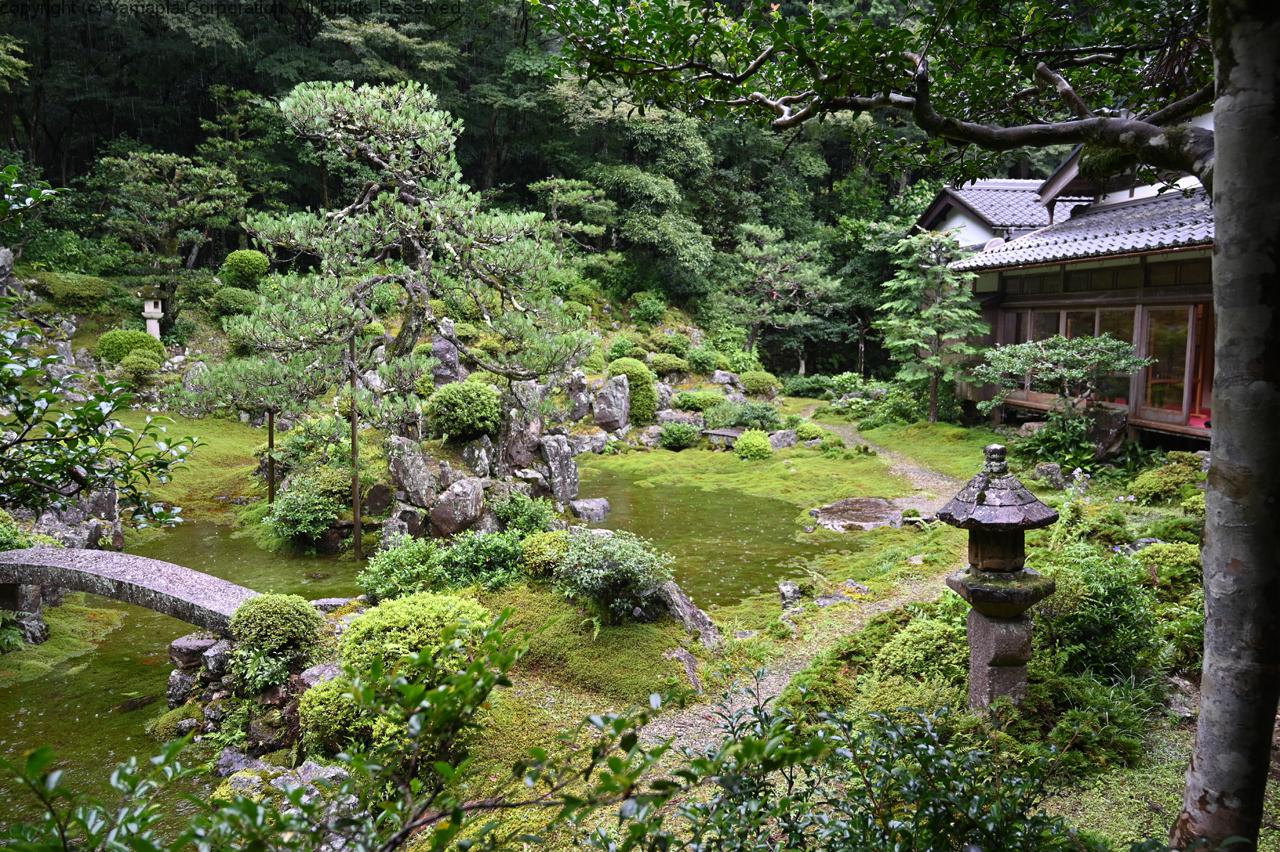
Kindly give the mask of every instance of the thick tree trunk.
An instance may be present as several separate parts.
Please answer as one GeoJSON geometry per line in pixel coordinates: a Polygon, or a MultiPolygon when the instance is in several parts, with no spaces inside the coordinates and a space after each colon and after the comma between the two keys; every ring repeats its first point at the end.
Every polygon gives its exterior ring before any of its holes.
{"type": "Polygon", "coordinates": [[[267,414],[268,436],[267,468],[268,488],[268,502],[270,506],[274,503],[276,488],[276,483],[274,453],[275,410],[268,410],[267,414]]]}
{"type": "Polygon", "coordinates": [[[356,396],[358,379],[356,361],[356,342],[354,334],[348,341],[348,350],[350,374],[351,405],[350,416],[350,432],[352,480],[353,548],[354,557],[358,560],[363,558],[362,529],[361,482],[359,467],[359,417],[356,396]]]}
{"type": "Polygon", "coordinates": [[[1280,420],[1280,5],[1271,0],[1218,0],[1211,7],[1218,94],[1214,112],[1216,145],[1213,191],[1215,209],[1214,298],[1216,328],[1212,450],[1203,554],[1206,616],[1205,647],[1199,725],[1181,813],[1170,834],[1179,849],[1198,837],[1215,844],[1234,835],[1258,841],[1280,685],[1280,445],[1274,427],[1280,420]]]}

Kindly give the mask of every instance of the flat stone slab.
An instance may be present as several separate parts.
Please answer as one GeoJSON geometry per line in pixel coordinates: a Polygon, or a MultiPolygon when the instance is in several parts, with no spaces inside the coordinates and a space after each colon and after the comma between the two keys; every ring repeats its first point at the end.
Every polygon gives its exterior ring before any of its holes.
{"type": "Polygon", "coordinates": [[[56,587],[91,593],[141,606],[223,635],[227,634],[230,617],[243,602],[259,593],[245,587],[175,564],[130,554],[97,550],[64,548],[28,548],[0,553],[0,584],[27,584],[56,587]]]}
{"type": "Polygon", "coordinates": [[[824,528],[839,532],[858,530],[866,531],[880,527],[899,527],[902,522],[902,512],[892,501],[878,497],[856,497],[844,499],[820,508],[810,510],[810,515],[814,517],[818,525],[824,528]]]}

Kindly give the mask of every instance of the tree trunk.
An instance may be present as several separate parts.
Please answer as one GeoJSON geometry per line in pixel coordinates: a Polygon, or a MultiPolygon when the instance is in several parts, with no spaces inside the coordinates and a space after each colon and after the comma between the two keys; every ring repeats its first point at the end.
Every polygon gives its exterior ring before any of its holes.
{"type": "Polygon", "coordinates": [[[356,340],[354,334],[348,339],[348,350],[350,374],[351,405],[350,414],[350,433],[352,476],[353,551],[356,560],[363,559],[361,501],[361,485],[359,467],[359,418],[356,397],[358,379],[356,361],[356,340]]]}
{"type": "Polygon", "coordinates": [[[1247,838],[1255,848],[1260,828],[1280,686],[1280,528],[1280,442],[1275,441],[1274,424],[1280,421],[1280,144],[1280,5],[1271,0],[1216,0],[1211,8],[1217,83],[1213,185],[1215,228],[1213,283],[1216,330],[1212,445],[1203,554],[1206,620],[1200,715],[1193,757],[1187,774],[1183,809],[1171,831],[1172,844],[1180,848],[1197,838],[1207,838],[1212,847],[1232,835],[1247,838]]]}
{"type": "Polygon", "coordinates": [[[276,491],[276,483],[274,453],[275,411],[268,409],[267,414],[268,436],[267,471],[268,487],[268,502],[271,506],[274,502],[276,491]]]}
{"type": "Polygon", "coordinates": [[[929,381],[929,404],[928,419],[930,423],[938,423],[938,402],[940,378],[938,373],[931,373],[929,381]]]}
{"type": "Polygon", "coordinates": [[[798,376],[806,376],[806,362],[804,349],[802,348],[799,353],[798,360],[798,376]]]}

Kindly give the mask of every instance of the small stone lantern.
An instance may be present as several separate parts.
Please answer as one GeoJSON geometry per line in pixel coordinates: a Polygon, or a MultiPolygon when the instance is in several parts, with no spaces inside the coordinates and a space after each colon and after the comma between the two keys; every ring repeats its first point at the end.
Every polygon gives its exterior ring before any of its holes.
{"type": "Polygon", "coordinates": [[[1031,655],[1032,622],[1025,611],[1055,591],[1055,581],[1025,567],[1025,531],[1053,524],[1059,515],[1036,498],[1008,471],[1005,446],[995,444],[985,447],[985,468],[937,513],[940,520],[969,531],[969,567],[948,577],[946,583],[973,607],[967,619],[970,651],[969,706],[976,711],[984,709],[1004,695],[1017,703],[1025,697],[1027,685],[1026,664],[1031,655]]]}
{"type": "Polygon", "coordinates": [[[143,299],[143,309],[142,314],[145,320],[147,333],[159,341],[161,337],[159,321],[163,318],[162,300],[152,296],[148,296],[143,299]]]}

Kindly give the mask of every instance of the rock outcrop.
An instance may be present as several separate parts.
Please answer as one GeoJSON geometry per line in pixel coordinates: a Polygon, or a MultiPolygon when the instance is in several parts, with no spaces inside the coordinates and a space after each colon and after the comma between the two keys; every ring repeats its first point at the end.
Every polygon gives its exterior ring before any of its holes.
{"type": "Polygon", "coordinates": [[[431,529],[434,534],[441,536],[452,535],[470,527],[480,519],[483,509],[483,483],[479,478],[469,477],[454,483],[438,496],[430,512],[431,529]]]}
{"type": "Polygon", "coordinates": [[[667,581],[660,588],[659,593],[668,611],[692,633],[697,634],[705,647],[713,650],[722,643],[722,635],[707,613],[696,606],[693,602],[674,581],[667,581]]]}
{"type": "Polygon", "coordinates": [[[542,441],[542,453],[548,468],[547,481],[553,496],[558,502],[567,502],[573,500],[578,496],[579,486],[578,470],[573,451],[567,438],[562,435],[546,435],[542,441]]]}
{"type": "Polygon", "coordinates": [[[607,516],[611,508],[609,502],[606,498],[591,498],[587,499],[569,501],[569,507],[574,516],[585,521],[592,522],[603,521],[607,516]]]}
{"type": "MultiPolygon", "coordinates": [[[[470,372],[461,364],[459,351],[455,345],[442,335],[436,333],[432,338],[432,355],[436,362],[432,369],[434,385],[438,386],[466,379],[470,372]]],[[[443,319],[440,325],[447,331],[452,333],[453,325],[451,320],[443,319]]]]}
{"type": "Polygon", "coordinates": [[[595,423],[607,432],[614,432],[629,424],[630,400],[629,382],[626,375],[618,375],[608,379],[594,400],[593,413],[595,423]]]}
{"type": "Polygon", "coordinates": [[[503,420],[499,436],[497,473],[502,476],[508,476],[518,469],[530,467],[538,457],[543,433],[542,407],[547,388],[533,381],[514,382],[503,398],[502,407],[503,420]]]}
{"type": "Polygon", "coordinates": [[[440,486],[437,475],[438,467],[417,442],[403,436],[391,436],[388,440],[387,451],[389,472],[401,500],[415,506],[428,509],[433,505],[437,491],[440,486]]]}

